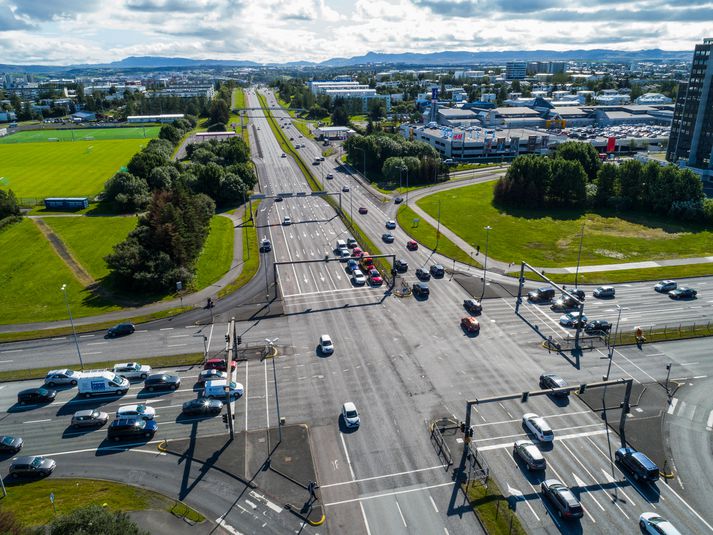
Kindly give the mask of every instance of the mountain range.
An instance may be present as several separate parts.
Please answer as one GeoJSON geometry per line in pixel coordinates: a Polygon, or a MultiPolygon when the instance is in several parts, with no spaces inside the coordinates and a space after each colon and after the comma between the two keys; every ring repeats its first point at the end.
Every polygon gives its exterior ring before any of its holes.
{"type": "Polygon", "coordinates": [[[257,67],[263,65],[289,67],[319,67],[332,68],[365,65],[387,66],[392,65],[415,66],[464,66],[493,63],[501,64],[507,61],[584,61],[619,62],[654,61],[690,61],[693,54],[691,50],[683,51],[667,51],[659,49],[628,51],[604,49],[569,51],[535,50],[487,51],[481,52],[459,51],[447,51],[427,53],[388,53],[370,52],[364,55],[347,58],[332,58],[318,63],[306,61],[294,61],[280,64],[276,63],[263,64],[251,61],[242,60],[193,59],[177,57],[145,56],[133,56],[109,63],[99,64],[84,64],[60,66],[24,65],[0,65],[0,71],[8,72],[27,71],[31,72],[48,71],[61,71],[81,69],[141,69],[164,68],[217,67],[257,67]]]}

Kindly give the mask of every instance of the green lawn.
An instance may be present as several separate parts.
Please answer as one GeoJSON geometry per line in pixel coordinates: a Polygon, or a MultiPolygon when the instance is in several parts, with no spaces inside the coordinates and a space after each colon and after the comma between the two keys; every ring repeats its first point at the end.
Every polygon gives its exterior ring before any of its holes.
{"type": "Polygon", "coordinates": [[[0,161],[2,165],[0,173],[4,178],[3,186],[12,189],[19,198],[32,198],[80,196],[93,196],[101,191],[105,182],[122,167],[126,165],[131,158],[147,142],[141,138],[131,140],[111,140],[83,141],[68,143],[26,143],[11,145],[0,145],[0,161]]]}
{"type": "Polygon", "coordinates": [[[245,94],[243,88],[234,88],[232,95],[232,106],[231,104],[232,109],[241,109],[245,108],[246,104],[245,94]]]}
{"type": "Polygon", "coordinates": [[[492,205],[494,181],[436,193],[417,201],[418,206],[434,217],[438,215],[439,200],[441,209],[441,222],[469,243],[478,244],[484,251],[486,238],[485,225],[491,226],[489,249],[490,256],[506,262],[524,260],[533,265],[543,267],[575,266],[577,262],[579,235],[584,222],[585,230],[580,265],[588,265],[713,255],[713,230],[691,224],[686,225],[640,214],[604,214],[578,211],[550,210],[546,211],[499,209],[492,205]]]}
{"type": "Polygon", "coordinates": [[[24,323],[67,319],[67,311],[61,286],[67,283],[67,295],[74,317],[98,314],[119,309],[119,307],[108,303],[83,288],[66,265],[54,251],[32,221],[27,219],[0,230],[0,304],[0,323],[24,323]]]}
{"type": "Polygon", "coordinates": [[[56,140],[65,141],[80,141],[89,138],[94,138],[91,140],[110,140],[156,138],[161,128],[157,126],[150,126],[148,127],[106,128],[98,129],[47,129],[23,131],[0,138],[0,144],[28,143],[47,142],[50,138],[54,143],[56,140]]]}
{"type": "Polygon", "coordinates": [[[193,284],[195,289],[202,289],[219,280],[230,268],[233,257],[233,223],[229,218],[221,216],[214,216],[211,220],[210,232],[199,257],[197,261],[196,274],[193,284]]]}
{"type": "Polygon", "coordinates": [[[136,226],[138,219],[134,216],[127,217],[47,217],[43,219],[47,225],[51,227],[68,248],[74,257],[95,280],[99,280],[108,275],[110,272],[103,258],[112,252],[114,245],[124,240],[127,236],[136,226]]]}
{"type": "MultiPolygon", "coordinates": [[[[243,262],[240,274],[237,279],[227,285],[218,292],[218,297],[223,297],[239,289],[252,279],[258,270],[260,253],[259,252],[259,240],[256,227],[249,223],[250,219],[249,209],[246,208],[242,220],[242,254],[243,262]]],[[[257,200],[252,203],[254,212],[257,213],[261,200],[257,200]]]]}

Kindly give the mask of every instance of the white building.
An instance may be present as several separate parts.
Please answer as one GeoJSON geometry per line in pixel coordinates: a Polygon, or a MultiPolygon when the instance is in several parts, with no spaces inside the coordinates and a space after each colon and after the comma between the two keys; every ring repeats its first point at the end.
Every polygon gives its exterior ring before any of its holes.
{"type": "Polygon", "coordinates": [[[623,94],[600,94],[595,97],[595,101],[600,105],[621,105],[629,103],[630,99],[629,95],[623,94]]]}
{"type": "Polygon", "coordinates": [[[645,93],[633,101],[638,105],[644,105],[667,104],[672,103],[672,99],[660,93],[645,93]]]}
{"type": "Polygon", "coordinates": [[[160,115],[151,115],[129,116],[127,118],[127,123],[171,123],[177,119],[183,118],[185,114],[162,114],[160,115]]]}

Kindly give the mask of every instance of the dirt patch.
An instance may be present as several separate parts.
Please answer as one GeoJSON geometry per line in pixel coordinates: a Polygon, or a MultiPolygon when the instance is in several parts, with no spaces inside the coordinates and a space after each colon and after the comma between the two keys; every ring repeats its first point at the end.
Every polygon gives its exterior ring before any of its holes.
{"type": "Polygon", "coordinates": [[[70,269],[78,280],[85,286],[89,286],[97,283],[92,277],[72,255],[61,240],[43,220],[39,218],[33,218],[32,220],[36,225],[40,231],[47,239],[55,251],[70,269]]]}
{"type": "Polygon", "coordinates": [[[681,237],[684,233],[676,233],[668,232],[661,228],[656,228],[630,223],[624,225],[605,221],[598,221],[588,221],[586,231],[589,232],[606,236],[650,240],[675,239],[681,237]]]}

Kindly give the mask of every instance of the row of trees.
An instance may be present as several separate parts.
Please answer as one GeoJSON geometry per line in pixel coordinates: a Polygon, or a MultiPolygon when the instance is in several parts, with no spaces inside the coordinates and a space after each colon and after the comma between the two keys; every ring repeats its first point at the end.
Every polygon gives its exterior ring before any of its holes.
{"type": "Polygon", "coordinates": [[[16,196],[12,190],[4,191],[6,190],[0,190],[0,221],[8,217],[19,216],[21,212],[16,196]]]}
{"type": "Polygon", "coordinates": [[[447,168],[442,165],[440,156],[436,149],[426,143],[418,141],[409,141],[398,135],[392,135],[379,132],[365,136],[356,135],[349,138],[344,145],[349,161],[356,167],[363,170],[367,176],[381,175],[394,181],[408,172],[409,183],[415,184],[433,182],[437,176],[447,173],[447,168]]]}

